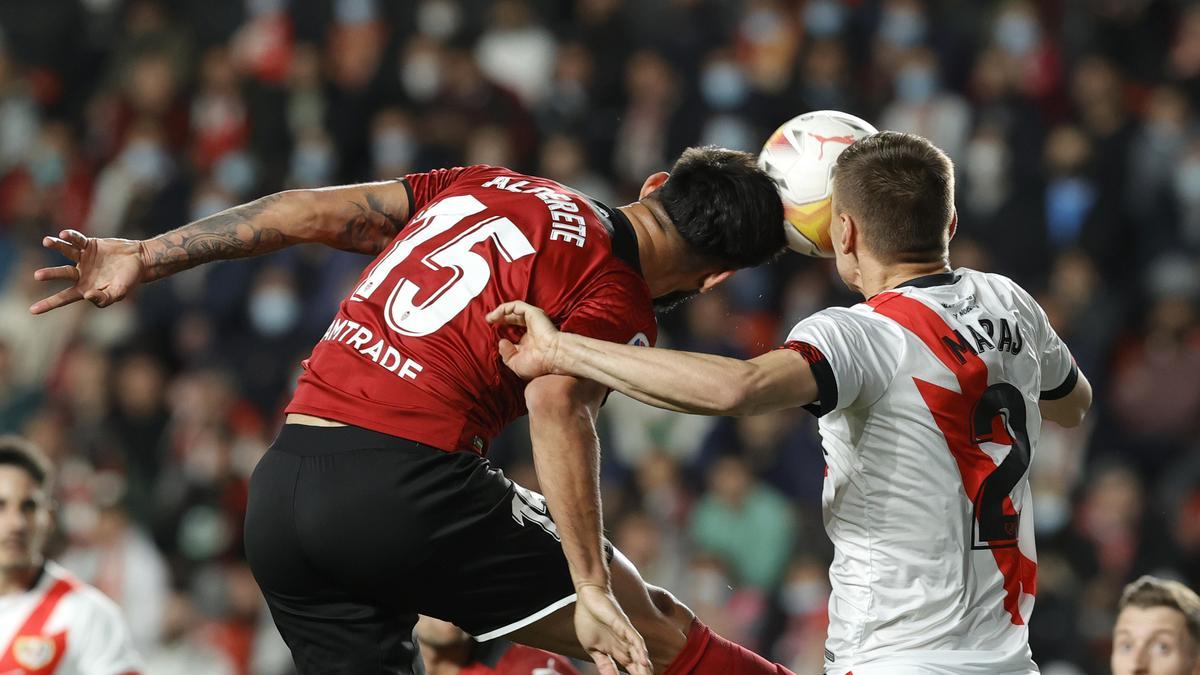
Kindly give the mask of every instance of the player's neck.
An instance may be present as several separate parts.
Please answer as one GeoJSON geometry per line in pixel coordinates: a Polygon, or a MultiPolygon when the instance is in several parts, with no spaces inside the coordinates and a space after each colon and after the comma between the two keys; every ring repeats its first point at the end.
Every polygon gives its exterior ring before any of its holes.
{"type": "Polygon", "coordinates": [[[904,263],[888,265],[873,264],[863,261],[860,268],[860,290],[865,298],[869,298],[881,292],[895,288],[904,283],[913,279],[934,274],[944,273],[952,271],[948,260],[918,263],[904,263]]]}
{"type": "Polygon", "coordinates": [[[689,276],[695,276],[694,272],[681,268],[684,257],[680,255],[678,248],[682,242],[676,232],[674,238],[660,226],[654,216],[642,202],[635,202],[618,208],[629,220],[637,239],[639,260],[643,276],[649,287],[651,296],[655,298],[661,297],[681,289],[687,282],[689,276]]]}
{"type": "Polygon", "coordinates": [[[41,572],[42,564],[40,563],[34,565],[9,568],[0,571],[0,596],[26,592],[31,588],[41,572]]]}
{"type": "Polygon", "coordinates": [[[431,648],[423,644],[421,648],[421,652],[428,675],[458,675],[464,666],[470,662],[472,646],[470,640],[462,643],[436,648],[431,648]]]}

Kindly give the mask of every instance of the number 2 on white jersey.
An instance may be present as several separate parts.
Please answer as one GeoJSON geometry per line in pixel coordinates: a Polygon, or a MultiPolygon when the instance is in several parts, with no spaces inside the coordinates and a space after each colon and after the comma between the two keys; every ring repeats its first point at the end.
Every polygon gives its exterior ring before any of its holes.
{"type": "MultiPolygon", "coordinates": [[[[492,273],[486,260],[471,249],[477,244],[490,239],[503,259],[509,263],[536,252],[528,239],[508,217],[489,217],[466,228],[452,239],[421,258],[419,262],[434,271],[446,269],[452,272],[450,279],[428,295],[427,299],[419,305],[414,300],[423,289],[409,279],[400,276],[388,298],[384,313],[388,326],[402,334],[417,337],[434,333],[461,312],[487,285],[492,273]]],[[[419,221],[410,225],[408,234],[394,245],[353,292],[351,300],[362,301],[371,297],[386,280],[390,273],[410,256],[417,247],[446,232],[467,218],[483,212],[487,207],[472,195],[460,195],[440,200],[423,211],[419,221]]]]}

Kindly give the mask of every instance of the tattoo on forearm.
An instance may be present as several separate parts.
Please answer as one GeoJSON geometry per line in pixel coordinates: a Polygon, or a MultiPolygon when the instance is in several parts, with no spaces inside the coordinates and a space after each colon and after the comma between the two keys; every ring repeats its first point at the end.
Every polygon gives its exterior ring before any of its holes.
{"type": "Polygon", "coordinates": [[[272,194],[241,206],[234,207],[156,237],[146,242],[145,251],[149,280],[157,279],[211,261],[246,257],[274,251],[296,241],[275,227],[267,227],[254,221],[280,198],[281,194],[272,194]]]}
{"type": "Polygon", "coordinates": [[[336,246],[341,249],[377,255],[388,244],[403,227],[404,222],[387,210],[379,198],[374,193],[366,192],[365,197],[366,206],[356,200],[350,202],[359,212],[347,219],[342,228],[337,234],[336,246]]]}

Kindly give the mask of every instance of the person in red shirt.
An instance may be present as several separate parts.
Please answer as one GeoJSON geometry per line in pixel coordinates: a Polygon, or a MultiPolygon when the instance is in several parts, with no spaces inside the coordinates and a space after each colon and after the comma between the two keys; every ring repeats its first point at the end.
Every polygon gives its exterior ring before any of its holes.
{"type": "Polygon", "coordinates": [[[548,652],[499,639],[484,643],[475,642],[465,631],[451,623],[421,615],[414,630],[427,675],[579,675],[579,671],[565,658],[548,652]]]}
{"type": "Polygon", "coordinates": [[[618,665],[634,675],[651,672],[776,673],[782,669],[714,635],[666,591],[649,587],[602,536],[595,416],[608,391],[594,382],[551,374],[527,384],[503,367],[486,313],[500,303],[518,298],[545,308],[565,329],[609,341],[653,346],[656,336],[654,305],[714,287],[737,269],[766,262],[784,248],[782,204],[776,187],[751,154],[712,147],[687,149],[671,170],[647,177],[637,202],[613,209],[554,181],[487,165],[439,170],[377,183],[276,193],[143,241],[89,238],[71,230],[43,241],[76,263],[37,271],[37,280],[67,280],[73,285],[31,306],[35,315],[84,298],[101,308],[119,300],[136,286],[207,262],[261,254],[299,243],[317,242],[374,256],[305,363],[282,430],[252,475],[245,533],[248,560],[301,673],[403,673],[417,667],[409,636],[418,612],[451,621],[482,641],[498,637],[594,661],[605,675],[616,675],[618,665]],[[527,413],[542,496],[513,483],[485,460],[489,439],[510,422],[527,413]]]}

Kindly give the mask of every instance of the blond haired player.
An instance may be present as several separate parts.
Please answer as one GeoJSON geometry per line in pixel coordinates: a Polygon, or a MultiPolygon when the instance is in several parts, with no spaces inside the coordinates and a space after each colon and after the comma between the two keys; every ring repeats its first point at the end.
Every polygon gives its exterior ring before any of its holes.
{"type": "Polygon", "coordinates": [[[52,527],[49,492],[50,469],[44,457],[28,443],[14,436],[0,437],[0,648],[0,675],[134,675],[140,672],[141,662],[133,648],[128,631],[116,605],[100,592],[76,579],[54,562],[44,559],[42,552],[52,527]]]}
{"type": "Polygon", "coordinates": [[[1146,575],[1125,587],[1118,605],[1119,612],[1114,629],[1111,668],[1114,675],[1200,675],[1200,595],[1179,582],[1146,575]]]}
{"type": "Polygon", "coordinates": [[[1067,426],[1078,425],[1091,403],[1091,389],[1039,306],[1013,281],[998,275],[949,267],[948,243],[955,229],[953,168],[948,156],[921,137],[884,131],[858,141],[840,155],[835,171],[831,233],[839,276],[866,301],[850,308],[828,308],[797,323],[784,347],[749,361],[692,353],[609,344],[558,331],[542,312],[521,302],[501,305],[488,320],[527,326],[519,345],[501,341],[501,353],[509,367],[525,378],[552,372],[588,378],[655,406],[683,412],[745,415],[803,405],[819,417],[827,468],[823,498],[826,529],[835,546],[825,672],[834,675],[997,675],[1038,672],[1028,648],[1027,624],[1036,592],[1036,564],[1027,471],[1036,449],[1043,417],[1067,426]]]}

